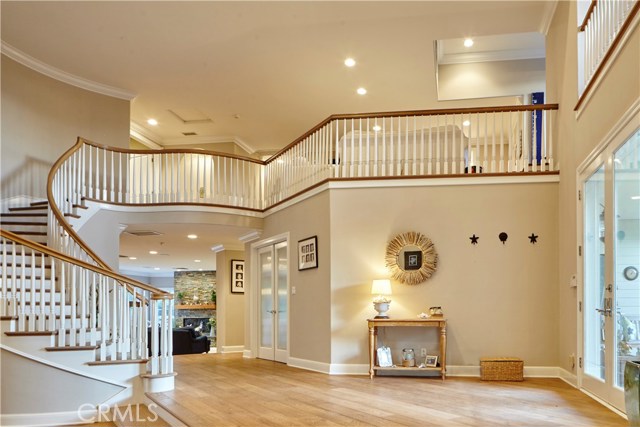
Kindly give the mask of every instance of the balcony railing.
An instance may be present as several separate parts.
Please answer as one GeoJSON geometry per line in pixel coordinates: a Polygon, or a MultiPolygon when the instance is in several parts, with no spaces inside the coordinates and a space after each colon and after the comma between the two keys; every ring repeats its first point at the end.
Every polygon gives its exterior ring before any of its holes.
{"type": "Polygon", "coordinates": [[[581,48],[579,55],[583,69],[582,94],[576,108],[577,110],[584,100],[584,96],[588,93],[621,39],[634,17],[640,9],[640,2],[636,0],[592,0],[584,19],[578,30],[582,35],[581,48]]]}

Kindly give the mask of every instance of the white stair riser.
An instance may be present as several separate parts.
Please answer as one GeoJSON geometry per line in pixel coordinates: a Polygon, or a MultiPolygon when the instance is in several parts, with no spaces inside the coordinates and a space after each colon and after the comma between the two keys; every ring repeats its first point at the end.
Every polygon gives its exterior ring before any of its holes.
{"type": "MultiPolygon", "coordinates": [[[[14,303],[18,306],[22,300],[22,293],[19,291],[15,293],[15,300],[13,292],[8,292],[3,298],[7,300],[12,304],[14,303]]],[[[35,292],[34,300],[38,306],[41,301],[42,296],[42,292],[35,292]]],[[[32,300],[32,296],[30,291],[25,291],[24,301],[30,303],[32,300]]],[[[49,303],[51,300],[51,292],[45,292],[44,297],[45,303],[49,303]]],[[[60,294],[56,292],[54,295],[54,302],[59,303],[60,301],[60,294]]],[[[1,296],[0,301],[3,299],[1,296]]]]}
{"type": "MultiPolygon", "coordinates": [[[[47,232],[47,225],[38,224],[34,223],[30,224],[12,224],[2,223],[2,228],[9,231],[19,235],[23,232],[47,232]]],[[[8,222],[18,222],[13,220],[8,222]]],[[[22,220],[19,221],[22,222],[22,220]]]]}

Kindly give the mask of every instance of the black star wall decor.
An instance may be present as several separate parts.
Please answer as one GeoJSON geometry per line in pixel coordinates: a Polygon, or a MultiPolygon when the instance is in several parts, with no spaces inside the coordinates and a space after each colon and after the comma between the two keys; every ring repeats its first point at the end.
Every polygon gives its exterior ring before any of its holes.
{"type": "Polygon", "coordinates": [[[537,239],[539,236],[532,233],[528,238],[530,239],[530,243],[534,244],[537,243],[537,239]]]}
{"type": "Polygon", "coordinates": [[[471,244],[475,245],[479,243],[478,242],[479,236],[476,236],[474,233],[473,236],[469,237],[470,241],[471,239],[471,244]]]}

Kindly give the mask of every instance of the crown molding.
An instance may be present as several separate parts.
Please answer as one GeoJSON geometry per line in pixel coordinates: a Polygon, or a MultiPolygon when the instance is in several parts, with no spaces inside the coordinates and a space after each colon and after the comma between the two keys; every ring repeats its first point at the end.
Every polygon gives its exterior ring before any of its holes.
{"type": "Polygon", "coordinates": [[[163,146],[156,142],[162,140],[159,136],[152,132],[136,122],[130,120],[130,136],[132,137],[144,145],[152,149],[159,150],[163,149],[163,146]]]}
{"type": "Polygon", "coordinates": [[[261,236],[262,232],[261,230],[256,230],[240,237],[237,239],[244,243],[248,243],[256,240],[261,236]]]}
{"type": "Polygon", "coordinates": [[[211,247],[211,251],[212,251],[215,253],[217,253],[225,250],[225,246],[223,244],[219,244],[211,247]]]}
{"type": "Polygon", "coordinates": [[[69,73],[47,64],[17,49],[4,41],[1,41],[1,53],[11,59],[41,74],[70,85],[86,90],[108,96],[125,100],[130,101],[137,96],[137,94],[126,90],[95,82],[69,73]]]}
{"type": "Polygon", "coordinates": [[[162,140],[162,145],[181,145],[204,144],[234,143],[251,155],[257,150],[238,137],[234,136],[184,136],[186,137],[171,138],[162,140]]]}
{"type": "Polygon", "coordinates": [[[542,34],[546,36],[548,32],[554,16],[558,4],[558,0],[546,1],[545,8],[543,12],[543,16],[540,24],[539,31],[542,34]]]}
{"type": "Polygon", "coordinates": [[[456,54],[442,55],[442,56],[439,62],[440,65],[463,64],[467,63],[490,62],[498,61],[521,60],[545,58],[545,48],[537,48],[535,49],[520,49],[493,51],[481,52],[475,52],[456,54]]]}

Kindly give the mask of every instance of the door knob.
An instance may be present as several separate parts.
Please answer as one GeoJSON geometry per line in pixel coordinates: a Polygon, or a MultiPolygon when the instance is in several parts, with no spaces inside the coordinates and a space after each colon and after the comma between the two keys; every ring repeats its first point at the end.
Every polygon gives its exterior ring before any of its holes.
{"type": "Polygon", "coordinates": [[[608,316],[611,315],[611,309],[602,309],[596,308],[595,310],[601,314],[602,315],[608,316]]]}

